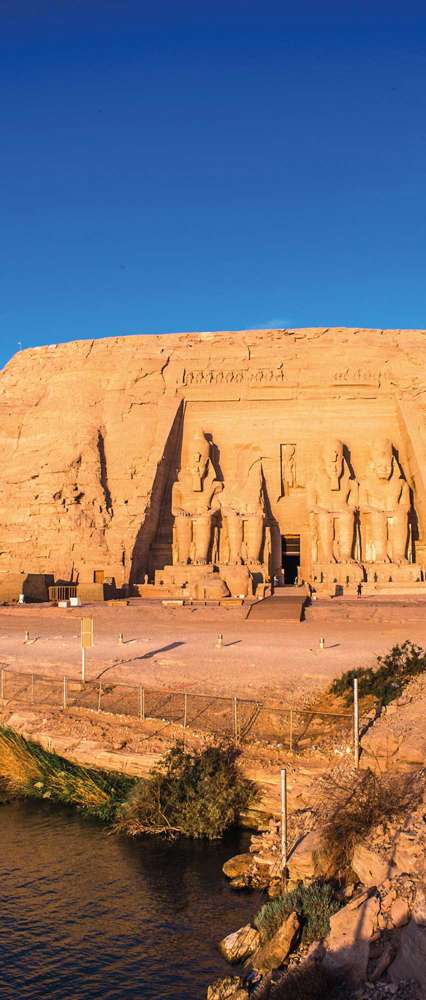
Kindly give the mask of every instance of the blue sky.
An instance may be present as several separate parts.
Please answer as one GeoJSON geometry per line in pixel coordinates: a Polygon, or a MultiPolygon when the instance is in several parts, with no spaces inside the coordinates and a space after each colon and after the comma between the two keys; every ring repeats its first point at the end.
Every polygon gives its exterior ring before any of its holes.
{"type": "Polygon", "coordinates": [[[18,348],[73,339],[125,334],[279,326],[426,326],[426,12],[424,4],[369,0],[274,2],[123,0],[0,0],[1,227],[0,232],[0,362],[5,362],[18,348]]]}

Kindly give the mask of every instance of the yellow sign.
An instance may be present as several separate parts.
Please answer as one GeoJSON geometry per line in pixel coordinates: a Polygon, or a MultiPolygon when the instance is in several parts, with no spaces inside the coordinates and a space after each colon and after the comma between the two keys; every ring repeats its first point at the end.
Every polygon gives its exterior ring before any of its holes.
{"type": "Polygon", "coordinates": [[[93,647],[93,618],[87,617],[81,618],[81,645],[82,649],[87,649],[93,647]]]}

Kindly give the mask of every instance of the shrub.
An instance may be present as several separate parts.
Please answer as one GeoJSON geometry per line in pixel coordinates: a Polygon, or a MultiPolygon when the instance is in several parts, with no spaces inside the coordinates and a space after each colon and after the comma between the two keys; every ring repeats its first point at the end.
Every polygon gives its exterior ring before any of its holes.
{"type": "Polygon", "coordinates": [[[296,888],[264,904],[254,919],[254,923],[261,935],[262,941],[269,940],[288,916],[295,910],[302,924],[302,941],[307,944],[326,936],[330,927],[330,918],[341,906],[331,885],[320,880],[307,885],[299,881],[296,888]]]}
{"type": "Polygon", "coordinates": [[[358,689],[360,697],[371,695],[382,705],[386,705],[399,696],[412,678],[426,671],[426,651],[421,647],[407,640],[400,645],[396,645],[384,656],[377,656],[377,668],[367,668],[353,669],[344,673],[332,683],[330,690],[332,694],[343,696],[348,704],[352,701],[353,683],[354,678],[358,676],[358,689]]]}
{"type": "Polygon", "coordinates": [[[333,863],[333,869],[343,878],[351,874],[351,861],[355,845],[368,837],[369,833],[379,824],[387,825],[392,819],[405,814],[419,801],[422,793],[422,783],[417,781],[417,774],[377,775],[369,769],[341,778],[339,783],[330,781],[328,788],[329,807],[331,807],[324,830],[324,848],[333,863]]]}
{"type": "Polygon", "coordinates": [[[185,751],[182,743],[177,743],[165,757],[160,767],[153,770],[147,781],[137,781],[122,809],[115,828],[133,836],[141,834],[165,834],[172,837],[180,834],[195,838],[202,837],[213,839],[221,836],[226,829],[235,824],[240,814],[252,802],[256,790],[254,784],[242,776],[237,766],[237,761],[240,751],[232,745],[211,745],[198,752],[185,751]]]}

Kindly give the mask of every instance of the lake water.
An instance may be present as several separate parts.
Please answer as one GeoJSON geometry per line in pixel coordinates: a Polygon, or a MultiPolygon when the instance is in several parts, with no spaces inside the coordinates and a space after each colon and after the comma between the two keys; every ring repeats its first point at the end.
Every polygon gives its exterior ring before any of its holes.
{"type": "Polygon", "coordinates": [[[258,909],[260,895],[234,892],[228,886],[220,871],[224,860],[247,847],[247,834],[235,834],[218,843],[183,841],[168,843],[158,839],[135,841],[107,834],[104,827],[47,804],[20,802],[0,807],[0,998],[60,998],[64,1000],[103,998],[133,998],[137,1000],[202,1000],[212,979],[230,973],[230,966],[220,958],[216,946],[221,937],[242,925],[258,909]]]}

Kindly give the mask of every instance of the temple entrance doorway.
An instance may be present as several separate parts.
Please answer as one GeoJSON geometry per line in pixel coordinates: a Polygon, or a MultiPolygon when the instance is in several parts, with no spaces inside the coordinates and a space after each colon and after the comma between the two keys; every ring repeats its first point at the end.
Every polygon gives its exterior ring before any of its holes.
{"type": "Polygon", "coordinates": [[[300,563],[300,535],[287,534],[281,536],[282,550],[282,559],[283,579],[285,585],[291,585],[296,582],[300,563]]]}

